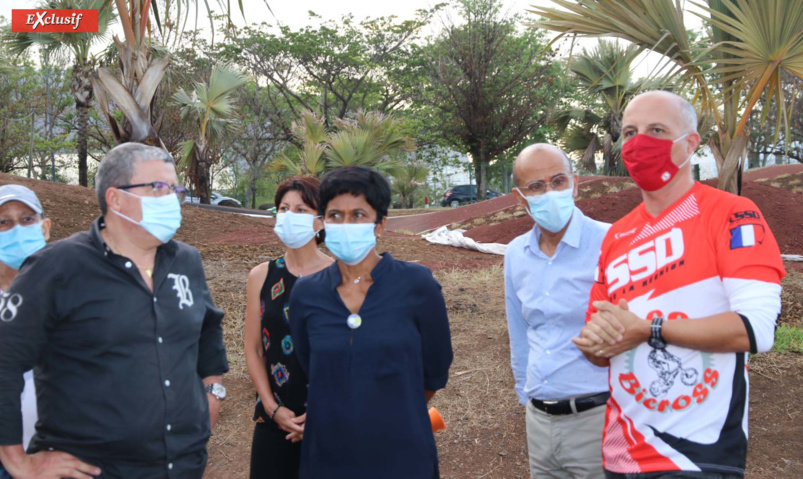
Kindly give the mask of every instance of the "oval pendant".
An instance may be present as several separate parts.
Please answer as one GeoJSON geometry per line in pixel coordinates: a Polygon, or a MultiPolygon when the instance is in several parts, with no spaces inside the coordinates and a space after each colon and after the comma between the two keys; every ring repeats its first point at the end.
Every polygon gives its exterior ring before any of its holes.
{"type": "Polygon", "coordinates": [[[362,322],[361,317],[357,314],[352,314],[348,316],[347,320],[347,324],[352,330],[360,327],[362,322]]]}

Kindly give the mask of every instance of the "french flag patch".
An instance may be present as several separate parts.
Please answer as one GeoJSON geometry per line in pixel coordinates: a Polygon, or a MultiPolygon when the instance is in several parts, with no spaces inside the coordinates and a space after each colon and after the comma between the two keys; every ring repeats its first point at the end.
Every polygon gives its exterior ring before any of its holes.
{"type": "Polygon", "coordinates": [[[746,224],[734,228],[730,230],[730,249],[744,248],[754,246],[763,242],[764,230],[763,225],[753,224],[746,224]]]}

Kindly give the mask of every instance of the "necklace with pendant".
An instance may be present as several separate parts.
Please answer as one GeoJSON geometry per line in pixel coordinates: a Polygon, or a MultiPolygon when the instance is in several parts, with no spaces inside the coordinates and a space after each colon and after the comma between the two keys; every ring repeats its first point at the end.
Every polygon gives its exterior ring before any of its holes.
{"type": "MultiPolygon", "coordinates": [[[[113,252],[119,254],[118,250],[111,240],[111,236],[107,233],[106,242],[107,249],[109,249],[113,252]]],[[[153,279],[153,269],[155,268],[155,264],[150,267],[146,268],[141,267],[137,265],[137,268],[145,272],[149,278],[153,279]]]]}

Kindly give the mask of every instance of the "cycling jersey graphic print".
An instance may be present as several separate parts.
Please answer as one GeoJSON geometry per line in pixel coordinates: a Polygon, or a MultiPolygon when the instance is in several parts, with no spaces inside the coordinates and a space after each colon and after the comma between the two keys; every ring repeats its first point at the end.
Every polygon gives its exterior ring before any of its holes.
{"type": "MultiPolygon", "coordinates": [[[[775,324],[780,308],[780,281],[785,274],[777,244],[759,209],[749,200],[696,183],[690,191],[657,217],[650,216],[642,204],[610,228],[603,245],[590,301],[628,302],[629,311],[648,322],[661,315],[666,321],[693,320],[733,311],[741,316],[753,351],[767,351],[772,345],[775,324]]],[[[747,389],[746,353],[718,353],[702,352],[670,344],[659,350],[644,343],[610,360],[610,393],[603,442],[604,469],[618,473],[632,473],[679,470],[735,474],[744,474],[747,440],[747,389]]],[[[597,311],[589,304],[587,319],[597,311]]]]}

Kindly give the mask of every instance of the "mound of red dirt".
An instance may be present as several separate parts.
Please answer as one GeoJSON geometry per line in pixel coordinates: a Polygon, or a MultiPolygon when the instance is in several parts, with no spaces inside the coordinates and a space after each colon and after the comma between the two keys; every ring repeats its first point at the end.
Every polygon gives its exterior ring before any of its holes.
{"type": "MultiPolygon", "coordinates": [[[[428,232],[445,225],[469,223],[473,220],[515,207],[517,203],[514,195],[509,194],[497,198],[439,212],[404,216],[388,217],[387,229],[391,231],[405,232],[417,234],[428,232]]],[[[612,187],[623,189],[634,185],[631,179],[623,177],[588,176],[580,177],[580,197],[596,197],[602,195],[612,187]]]]}
{"type": "MultiPolygon", "coordinates": [[[[803,195],[792,193],[782,189],[751,181],[743,184],[742,194],[755,202],[764,215],[784,254],[803,254],[803,227],[800,222],[803,215],[803,195]]],[[[612,223],[623,217],[642,202],[641,191],[635,187],[615,194],[609,194],[598,198],[579,200],[576,205],[588,216],[597,220],[612,223]]],[[[528,216],[493,225],[482,226],[469,230],[465,235],[479,242],[507,244],[516,237],[530,230],[535,222],[528,216]]],[[[703,182],[715,187],[715,179],[703,182]]]]}
{"type": "Polygon", "coordinates": [[[755,181],[761,179],[773,179],[779,176],[791,174],[803,173],[803,164],[792,164],[788,165],[776,165],[748,170],[743,173],[743,181],[755,181]]]}
{"type": "Polygon", "coordinates": [[[467,221],[475,218],[492,214],[515,205],[516,201],[513,195],[506,195],[493,199],[439,212],[405,216],[388,217],[387,224],[387,229],[391,231],[418,233],[430,231],[444,225],[467,221]]]}
{"type": "MultiPolygon", "coordinates": [[[[0,173],[0,185],[11,184],[21,184],[33,190],[40,200],[46,215],[52,219],[51,240],[57,240],[88,229],[91,224],[100,214],[94,189],[24,178],[8,174],[0,173]]],[[[194,207],[184,207],[182,210],[183,222],[176,239],[195,245],[238,230],[250,230],[254,228],[273,238],[273,234],[268,235],[264,219],[234,214],[225,214],[194,207]]]]}

